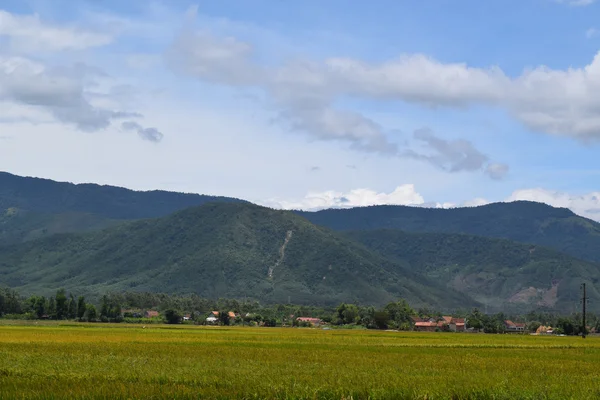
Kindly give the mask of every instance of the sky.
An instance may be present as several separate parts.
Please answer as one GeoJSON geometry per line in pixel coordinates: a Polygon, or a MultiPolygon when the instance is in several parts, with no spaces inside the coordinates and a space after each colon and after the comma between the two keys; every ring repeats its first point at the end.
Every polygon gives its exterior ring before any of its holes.
{"type": "Polygon", "coordinates": [[[258,0],[181,1],[51,0],[1,0],[0,5],[0,171],[77,183],[92,182],[145,190],[156,189],[237,197],[275,208],[313,209],[389,204],[441,207],[474,206],[498,201],[531,200],[569,208],[581,215],[600,221],[600,29],[600,0],[379,0],[364,2],[305,0],[295,3],[258,0]]]}

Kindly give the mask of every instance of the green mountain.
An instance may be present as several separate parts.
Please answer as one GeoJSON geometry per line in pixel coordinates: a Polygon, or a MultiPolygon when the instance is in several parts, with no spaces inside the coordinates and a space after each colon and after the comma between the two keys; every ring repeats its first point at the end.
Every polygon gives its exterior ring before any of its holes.
{"type": "Polygon", "coordinates": [[[77,212],[67,212],[56,214],[46,214],[17,209],[18,208],[9,208],[0,213],[0,246],[21,243],[27,241],[50,236],[57,233],[80,232],[94,231],[116,225],[122,221],[105,218],[97,215],[77,212]]]}
{"type": "Polygon", "coordinates": [[[278,211],[243,203],[215,203],[181,211],[166,217],[125,223],[100,231],[83,234],[62,234],[0,249],[0,283],[17,289],[24,293],[50,293],[62,286],[76,292],[97,293],[128,290],[179,293],[194,293],[213,298],[224,297],[253,298],[266,302],[287,302],[328,305],[337,304],[343,301],[367,304],[382,304],[402,296],[416,306],[434,306],[446,309],[472,306],[476,304],[471,298],[429,280],[354,243],[342,235],[314,225],[292,212],[278,211]]]}
{"type": "Polygon", "coordinates": [[[393,261],[400,263],[429,278],[472,297],[488,307],[488,311],[520,311],[539,307],[570,312],[579,307],[580,283],[587,282],[593,310],[600,310],[600,265],[580,260],[545,247],[518,243],[512,241],[459,234],[427,233],[408,233],[396,230],[348,231],[348,237],[363,244],[368,248],[393,261]]]}
{"type": "Polygon", "coordinates": [[[575,257],[592,261],[600,261],[600,223],[578,216],[566,208],[555,208],[541,203],[518,201],[507,203],[495,203],[483,206],[448,209],[441,209],[401,206],[377,206],[346,209],[333,209],[315,212],[297,212],[313,223],[336,230],[352,230],[397,229],[410,232],[430,232],[467,234],[495,238],[502,238],[524,243],[530,243],[550,247],[575,257]]]}
{"type": "Polygon", "coordinates": [[[43,214],[53,214],[72,213],[91,214],[111,219],[133,219],[150,218],[164,216],[179,210],[212,202],[243,202],[233,198],[161,191],[135,191],[119,187],[90,184],[76,184],[54,181],[46,179],[16,176],[5,172],[0,172],[0,210],[15,208],[43,214]]]}

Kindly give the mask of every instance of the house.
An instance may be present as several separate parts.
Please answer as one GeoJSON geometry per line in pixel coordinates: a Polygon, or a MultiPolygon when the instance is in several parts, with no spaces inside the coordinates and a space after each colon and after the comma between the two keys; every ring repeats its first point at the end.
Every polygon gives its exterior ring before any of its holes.
{"type": "Polygon", "coordinates": [[[451,331],[456,332],[465,332],[466,330],[466,322],[464,318],[452,318],[451,322],[449,323],[449,327],[451,331]]]}
{"type": "Polygon", "coordinates": [[[212,325],[217,324],[219,320],[219,312],[217,311],[212,311],[206,319],[206,323],[212,325]]]}
{"type": "Polygon", "coordinates": [[[314,326],[319,326],[323,324],[323,321],[319,318],[303,317],[299,317],[295,320],[298,321],[300,323],[308,323],[314,326]]]}
{"type": "Polygon", "coordinates": [[[230,319],[235,319],[237,316],[234,312],[230,311],[229,313],[228,311],[228,315],[230,319]]]}
{"type": "Polygon", "coordinates": [[[427,318],[411,317],[413,321],[415,330],[418,331],[433,332],[439,330],[448,330],[456,332],[465,332],[465,318],[455,318],[451,316],[442,316],[441,319],[435,318],[427,318]]]}
{"type": "Polygon", "coordinates": [[[542,325],[538,327],[535,333],[537,335],[551,335],[555,332],[553,332],[553,328],[549,326],[544,326],[542,325]]]}
{"type": "Polygon", "coordinates": [[[183,317],[183,321],[187,321],[191,320],[191,314],[185,314],[183,317]]]}
{"type": "Polygon", "coordinates": [[[145,319],[146,318],[155,318],[160,316],[158,315],[160,315],[158,311],[150,310],[146,311],[144,314],[145,319]]]}
{"type": "Polygon", "coordinates": [[[415,322],[414,327],[415,331],[435,332],[438,328],[438,324],[435,320],[433,321],[421,321],[415,322]]]}
{"type": "Polygon", "coordinates": [[[510,333],[515,332],[524,332],[525,330],[525,324],[523,323],[515,323],[510,320],[506,320],[505,319],[504,324],[505,331],[510,333]]]}

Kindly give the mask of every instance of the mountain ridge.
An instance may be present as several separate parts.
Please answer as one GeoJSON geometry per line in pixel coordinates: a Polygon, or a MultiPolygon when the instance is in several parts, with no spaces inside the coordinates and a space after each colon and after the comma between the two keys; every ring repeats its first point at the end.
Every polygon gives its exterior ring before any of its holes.
{"type": "Polygon", "coordinates": [[[60,234],[14,246],[0,248],[0,282],[26,293],[54,290],[61,286],[98,293],[102,290],[125,291],[166,291],[176,293],[196,293],[210,298],[227,297],[247,297],[269,302],[286,302],[290,296],[298,304],[338,304],[344,301],[378,305],[404,297],[416,304],[471,307],[477,304],[466,295],[450,290],[371,252],[363,246],[350,241],[342,235],[318,226],[291,212],[270,209],[245,203],[209,203],[204,205],[180,211],[166,217],[129,222],[97,232],[81,234],[60,234]],[[289,235],[282,262],[281,249],[289,235]]]}
{"type": "Polygon", "coordinates": [[[313,212],[296,212],[316,224],[340,231],[384,229],[396,229],[408,232],[433,233],[456,233],[512,240],[517,242],[536,244],[550,247],[578,258],[596,262],[600,261],[600,223],[582,217],[565,208],[556,208],[543,203],[524,201],[496,203],[474,207],[466,207],[450,209],[423,208],[406,206],[374,206],[345,209],[332,209],[313,212]]]}
{"type": "Polygon", "coordinates": [[[174,192],[161,190],[139,191],[116,186],[87,183],[76,184],[68,182],[60,182],[45,178],[23,177],[0,171],[0,210],[5,210],[9,208],[16,208],[33,212],[46,213],[80,212],[86,214],[93,214],[111,219],[138,219],[164,216],[179,210],[215,201],[226,202],[246,202],[245,200],[228,197],[174,192]]]}

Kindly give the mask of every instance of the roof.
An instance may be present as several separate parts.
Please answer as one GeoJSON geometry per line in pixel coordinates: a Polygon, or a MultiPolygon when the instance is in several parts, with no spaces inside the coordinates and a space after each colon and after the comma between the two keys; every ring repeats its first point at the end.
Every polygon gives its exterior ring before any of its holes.
{"type": "Polygon", "coordinates": [[[319,318],[305,317],[298,317],[297,320],[303,322],[319,323],[323,321],[319,318]]]}
{"type": "Polygon", "coordinates": [[[448,324],[452,322],[453,318],[454,317],[448,316],[444,316],[442,317],[443,321],[441,321],[448,324]]]}
{"type": "Polygon", "coordinates": [[[154,317],[159,316],[159,312],[158,311],[150,310],[145,312],[147,313],[146,314],[150,317],[154,317]]]}
{"type": "Polygon", "coordinates": [[[220,316],[219,315],[219,312],[217,311],[212,311],[211,313],[216,317],[220,316]]]}
{"type": "Polygon", "coordinates": [[[453,318],[452,321],[452,323],[459,325],[464,325],[465,323],[465,318],[453,318]]]}
{"type": "Polygon", "coordinates": [[[231,318],[235,318],[236,316],[236,314],[234,312],[230,311],[229,313],[228,311],[228,316],[231,318]]]}
{"type": "Polygon", "coordinates": [[[505,324],[510,327],[510,326],[519,327],[524,327],[527,325],[524,323],[514,323],[513,321],[509,320],[504,320],[505,324]]]}
{"type": "Polygon", "coordinates": [[[439,325],[435,322],[424,321],[420,321],[415,323],[415,327],[436,327],[439,325]]]}

